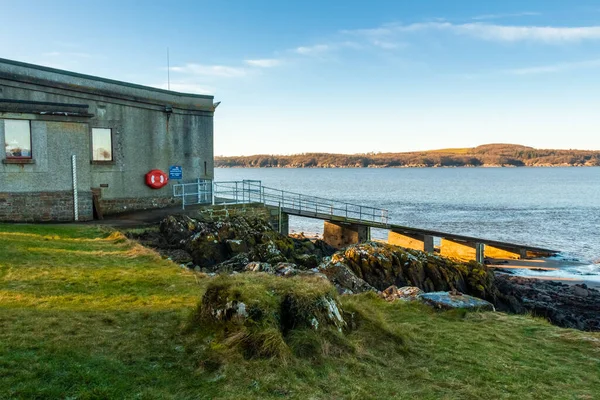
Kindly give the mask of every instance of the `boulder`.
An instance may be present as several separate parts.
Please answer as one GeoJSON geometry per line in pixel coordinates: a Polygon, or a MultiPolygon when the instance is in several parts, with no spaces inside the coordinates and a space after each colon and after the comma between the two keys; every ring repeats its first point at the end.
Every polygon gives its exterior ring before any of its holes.
{"type": "Polygon", "coordinates": [[[285,278],[263,273],[242,273],[244,274],[219,275],[210,282],[202,299],[191,319],[189,329],[200,331],[209,336],[214,343],[220,343],[215,348],[233,348],[241,350],[246,358],[271,357],[286,358],[291,352],[291,344],[305,336],[305,332],[322,335],[327,329],[342,332],[348,328],[334,288],[327,280],[314,276],[296,276],[285,278]]]}
{"type": "Polygon", "coordinates": [[[281,263],[276,264],[274,268],[274,271],[275,275],[282,276],[290,276],[297,275],[298,271],[298,268],[296,264],[284,262],[279,262],[281,263]]]}
{"type": "Polygon", "coordinates": [[[244,270],[248,272],[263,272],[272,273],[274,270],[272,265],[268,263],[260,262],[250,262],[245,266],[244,270]]]}
{"type": "Polygon", "coordinates": [[[285,332],[298,328],[322,329],[328,326],[341,331],[346,325],[341,307],[337,300],[335,290],[328,281],[315,276],[296,276],[286,279],[263,273],[249,274],[221,275],[210,282],[195,315],[194,321],[220,325],[224,323],[240,324],[250,328],[256,326],[273,326],[285,332]]]}
{"type": "Polygon", "coordinates": [[[420,288],[416,287],[409,286],[397,288],[394,284],[381,292],[381,297],[387,301],[391,301],[390,302],[398,300],[407,301],[414,301],[418,300],[418,296],[424,293],[420,288]]]}
{"type": "Polygon", "coordinates": [[[428,293],[423,293],[418,296],[418,299],[425,304],[432,306],[433,308],[445,310],[456,309],[462,309],[482,311],[495,311],[494,305],[487,301],[471,296],[456,292],[432,292],[428,293]]]}
{"type": "Polygon", "coordinates": [[[179,249],[175,249],[169,253],[169,258],[174,262],[180,264],[186,264],[190,262],[192,262],[192,258],[190,254],[184,250],[179,249]]]}
{"type": "Polygon", "coordinates": [[[331,258],[329,258],[316,269],[328,278],[336,288],[339,294],[355,294],[370,291],[378,291],[373,287],[362,279],[356,276],[348,266],[341,262],[332,262],[331,258]]]}

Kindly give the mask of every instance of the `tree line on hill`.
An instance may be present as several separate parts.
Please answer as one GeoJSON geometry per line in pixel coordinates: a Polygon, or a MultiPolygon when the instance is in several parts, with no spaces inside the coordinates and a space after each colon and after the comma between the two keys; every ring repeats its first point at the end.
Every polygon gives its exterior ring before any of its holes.
{"type": "Polygon", "coordinates": [[[427,151],[396,153],[336,154],[328,153],[307,153],[291,155],[263,155],[220,157],[215,157],[215,167],[312,168],[337,168],[370,167],[382,168],[389,167],[454,167],[501,166],[508,167],[531,166],[600,166],[600,151],[586,150],[570,150],[538,149],[526,146],[507,144],[489,144],[472,148],[435,150],[427,151]]]}

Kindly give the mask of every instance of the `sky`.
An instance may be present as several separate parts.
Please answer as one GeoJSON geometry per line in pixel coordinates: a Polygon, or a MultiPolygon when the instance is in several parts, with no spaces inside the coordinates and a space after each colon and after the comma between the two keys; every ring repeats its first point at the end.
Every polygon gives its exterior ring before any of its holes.
{"type": "Polygon", "coordinates": [[[455,147],[470,147],[490,143],[515,143],[539,148],[600,149],[600,1],[429,0],[415,1],[282,1],[278,0],[184,1],[132,1],[0,0],[0,57],[167,89],[169,78],[171,90],[214,95],[221,103],[215,114],[215,155],[292,154],[311,152],[359,153],[411,151],[455,147]]]}

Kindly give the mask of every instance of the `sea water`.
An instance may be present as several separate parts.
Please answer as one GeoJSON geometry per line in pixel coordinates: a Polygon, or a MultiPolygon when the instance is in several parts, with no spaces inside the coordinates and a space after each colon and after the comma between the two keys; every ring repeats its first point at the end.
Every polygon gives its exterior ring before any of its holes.
{"type": "MultiPolygon", "coordinates": [[[[402,225],[547,248],[561,251],[561,258],[581,261],[585,266],[568,266],[551,274],[590,280],[600,279],[600,167],[549,168],[373,168],[335,169],[219,168],[215,170],[215,181],[248,179],[261,180],[263,185],[290,191],[389,210],[390,222],[402,225]]],[[[323,221],[306,218],[290,217],[290,230],[301,232],[321,233],[323,221]]],[[[387,232],[374,230],[373,237],[385,239],[387,232]]]]}

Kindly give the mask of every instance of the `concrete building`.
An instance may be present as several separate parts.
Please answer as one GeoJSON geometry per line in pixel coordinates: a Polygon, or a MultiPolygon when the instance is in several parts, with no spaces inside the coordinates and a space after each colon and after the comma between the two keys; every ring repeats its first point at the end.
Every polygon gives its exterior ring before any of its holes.
{"type": "Polygon", "coordinates": [[[80,220],[93,220],[95,208],[105,215],[133,210],[164,207],[176,203],[171,184],[213,178],[213,117],[215,109],[212,96],[180,93],[8,60],[0,59],[0,140],[5,150],[0,152],[0,221],[74,221],[76,211],[80,220]],[[146,182],[146,174],[152,170],[160,170],[172,178],[161,189],[151,188],[146,182]]]}

